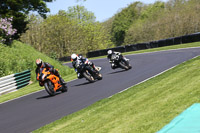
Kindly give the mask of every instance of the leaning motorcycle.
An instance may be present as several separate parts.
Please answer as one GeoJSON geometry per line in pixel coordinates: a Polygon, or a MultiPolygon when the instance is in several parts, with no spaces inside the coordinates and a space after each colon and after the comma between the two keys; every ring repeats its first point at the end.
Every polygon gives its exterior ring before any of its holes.
{"type": "Polygon", "coordinates": [[[94,70],[94,68],[88,64],[88,61],[85,62],[77,61],[76,66],[78,74],[79,72],[80,74],[80,78],[86,77],[85,78],[90,82],[95,82],[96,80],[100,80],[102,79],[102,75],[98,72],[100,71],[94,70]]]}
{"type": "Polygon", "coordinates": [[[38,73],[37,78],[37,79],[40,83],[42,87],[43,85],[45,88],[45,89],[50,96],[54,96],[56,93],[57,92],[61,91],[62,92],[66,92],[68,89],[66,84],[62,85],[61,84],[59,77],[50,72],[45,68],[41,71],[43,72],[39,75],[38,73]]]}
{"type": "Polygon", "coordinates": [[[111,60],[110,61],[116,65],[118,66],[116,67],[119,67],[123,69],[128,70],[132,68],[132,66],[130,64],[128,60],[123,59],[123,56],[122,55],[118,55],[114,54],[111,56],[111,60]]]}

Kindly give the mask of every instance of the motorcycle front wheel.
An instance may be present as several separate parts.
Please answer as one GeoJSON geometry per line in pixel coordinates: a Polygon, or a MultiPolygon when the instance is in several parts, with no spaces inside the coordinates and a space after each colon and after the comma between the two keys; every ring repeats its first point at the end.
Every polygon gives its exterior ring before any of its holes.
{"type": "Polygon", "coordinates": [[[67,92],[68,90],[68,88],[66,84],[62,86],[61,92],[67,92]]]}
{"type": "Polygon", "coordinates": [[[48,80],[44,83],[45,89],[50,96],[54,96],[55,94],[54,87],[53,83],[49,80],[48,80]]]}

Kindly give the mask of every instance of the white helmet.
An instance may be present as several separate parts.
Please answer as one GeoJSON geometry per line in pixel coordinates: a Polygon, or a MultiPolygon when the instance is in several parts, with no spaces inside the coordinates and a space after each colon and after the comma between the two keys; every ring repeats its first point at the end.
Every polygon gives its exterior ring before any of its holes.
{"type": "Polygon", "coordinates": [[[113,53],[112,50],[108,50],[107,53],[109,55],[113,53]]]}
{"type": "Polygon", "coordinates": [[[72,60],[75,61],[77,60],[78,56],[76,54],[72,54],[71,57],[72,60]]]}

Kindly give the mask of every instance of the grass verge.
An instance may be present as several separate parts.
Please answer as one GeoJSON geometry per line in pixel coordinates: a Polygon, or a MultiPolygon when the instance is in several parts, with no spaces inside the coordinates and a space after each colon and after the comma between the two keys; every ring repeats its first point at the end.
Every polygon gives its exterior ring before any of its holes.
{"type": "Polygon", "coordinates": [[[52,133],[55,132],[62,132],[85,133],[92,132],[99,133],[105,132],[114,133],[119,132],[144,133],[150,133],[155,132],[159,130],[168,123],[176,116],[194,103],[200,102],[200,88],[199,90],[200,82],[200,61],[199,63],[200,57],[196,58],[181,64],[174,68],[164,73],[145,82],[135,86],[121,93],[115,95],[110,98],[103,99],[84,109],[78,112],[72,114],[45,126],[33,132],[35,133],[42,132],[52,133]]]}

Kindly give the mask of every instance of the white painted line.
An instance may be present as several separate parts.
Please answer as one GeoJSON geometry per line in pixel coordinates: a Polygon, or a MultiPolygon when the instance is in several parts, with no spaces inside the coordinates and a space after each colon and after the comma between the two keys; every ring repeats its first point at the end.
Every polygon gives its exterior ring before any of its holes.
{"type": "Polygon", "coordinates": [[[151,52],[140,53],[132,54],[124,55],[127,56],[135,55],[146,54],[150,54],[162,52],[176,51],[188,49],[193,49],[200,48],[200,47],[191,47],[189,48],[184,48],[174,49],[164,50],[151,52]]]}
{"type": "MultiPolygon", "coordinates": [[[[107,98],[111,98],[113,96],[119,93],[121,93],[133,87],[145,82],[145,81],[147,81],[157,76],[158,76],[174,68],[179,65],[187,61],[185,61],[170,68],[169,69],[167,69],[132,86],[129,87],[119,92],[114,94],[114,95],[112,95],[107,98]]],[[[192,59],[194,59],[197,58],[198,56],[193,57],[192,59]]],[[[191,60],[191,59],[190,60],[191,60]]],[[[188,61],[188,60],[187,60],[188,61]]]]}

